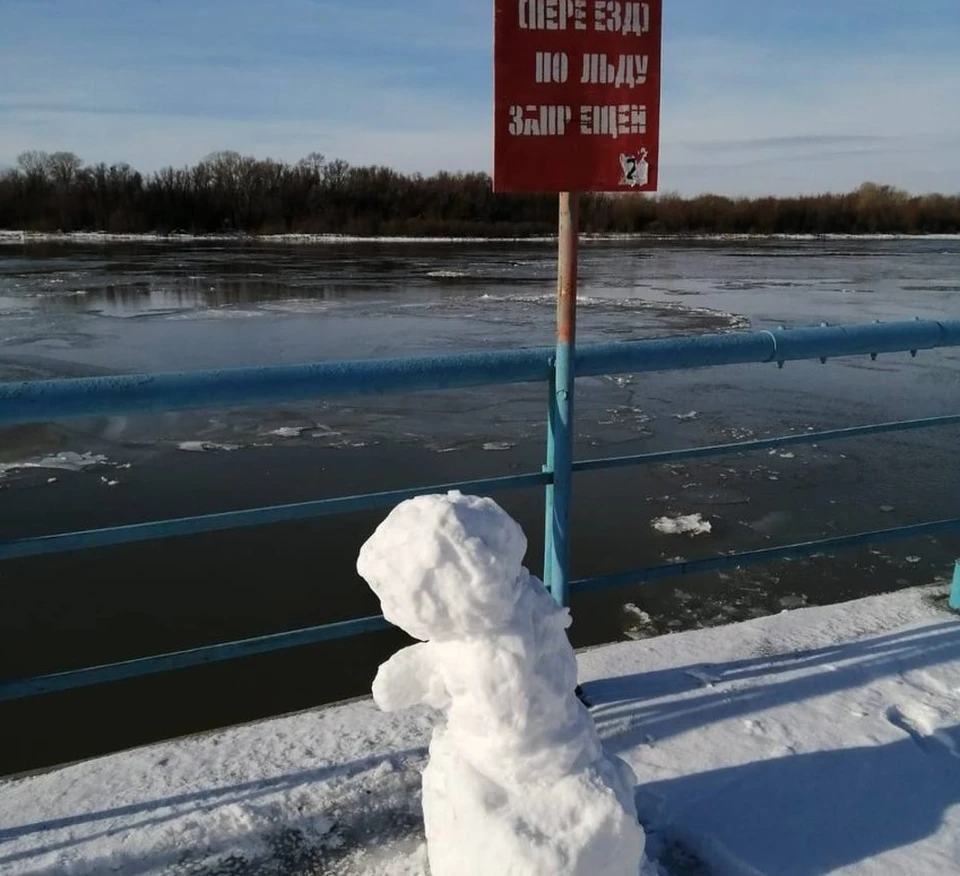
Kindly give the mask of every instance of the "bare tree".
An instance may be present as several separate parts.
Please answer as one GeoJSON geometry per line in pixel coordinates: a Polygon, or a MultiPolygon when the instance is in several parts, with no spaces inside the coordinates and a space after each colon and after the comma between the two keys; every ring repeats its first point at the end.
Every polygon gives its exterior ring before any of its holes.
{"type": "MultiPolygon", "coordinates": [[[[312,152],[294,164],[248,156],[229,150],[212,153],[193,167],[166,167],[144,178],[126,163],[85,167],[78,155],[64,151],[49,153],[34,150],[19,155],[16,168],[0,174],[0,227],[37,229],[182,230],[209,232],[226,228],[251,232],[307,231],[367,234],[462,235],[536,235],[551,230],[555,222],[555,200],[546,196],[493,194],[490,177],[482,173],[405,174],[380,166],[359,167],[312,152]]],[[[928,195],[917,197],[889,186],[868,182],[852,193],[783,198],[733,199],[709,194],[687,199],[668,192],[657,197],[595,195],[584,198],[581,215],[584,231],[754,233],[960,232],[960,196],[928,195]]]]}
{"type": "Polygon", "coordinates": [[[46,157],[46,165],[47,175],[50,180],[59,186],[66,187],[72,183],[83,166],[82,160],[75,153],[64,151],[57,151],[46,157]]]}
{"type": "Polygon", "coordinates": [[[42,180],[46,178],[49,159],[49,155],[46,152],[37,150],[29,150],[20,154],[17,159],[17,163],[22,172],[29,178],[35,180],[42,180]]]}

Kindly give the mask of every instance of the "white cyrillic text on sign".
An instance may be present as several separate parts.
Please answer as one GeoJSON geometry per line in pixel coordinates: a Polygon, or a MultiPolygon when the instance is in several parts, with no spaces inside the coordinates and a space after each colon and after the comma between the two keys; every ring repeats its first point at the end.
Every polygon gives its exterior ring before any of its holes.
{"type": "Polygon", "coordinates": [[[518,0],[519,28],[527,30],[586,30],[588,21],[588,0],[518,0]]]}
{"type": "Polygon", "coordinates": [[[569,62],[568,55],[564,52],[537,52],[535,61],[536,67],[535,80],[538,84],[551,83],[566,83],[569,75],[569,62]]]}
{"type": "Polygon", "coordinates": [[[621,104],[609,106],[580,106],[580,126],[581,134],[588,135],[610,136],[615,139],[621,136],[645,134],[647,129],[647,111],[645,106],[621,104]]]}
{"type": "Polygon", "coordinates": [[[620,55],[614,64],[606,54],[583,54],[581,84],[611,84],[618,88],[625,87],[632,87],[646,83],[649,64],[649,57],[644,55],[620,55]]]}
{"type": "Polygon", "coordinates": [[[580,31],[593,30],[599,33],[610,33],[641,36],[650,32],[650,9],[648,3],[635,0],[518,0],[518,25],[522,30],[556,31],[576,30],[580,31]]]}
{"type": "MultiPolygon", "coordinates": [[[[610,57],[603,53],[591,53],[582,55],[582,69],[580,84],[606,84],[613,85],[617,88],[632,88],[646,83],[649,66],[649,57],[645,55],[622,55],[610,57]]],[[[565,84],[568,80],[570,63],[566,52],[535,52],[535,82],[539,84],[565,84]]]]}
{"type": "Polygon", "coordinates": [[[509,129],[509,133],[514,136],[564,136],[567,125],[573,120],[573,108],[566,106],[536,105],[512,106],[510,112],[511,119],[509,129]]]}
{"type": "MultiPolygon", "coordinates": [[[[629,104],[597,106],[584,105],[578,108],[579,132],[586,136],[606,136],[615,139],[622,136],[646,134],[647,130],[647,109],[645,105],[629,104]]],[[[509,134],[513,136],[524,137],[565,136],[568,125],[574,120],[574,108],[567,106],[541,105],[517,105],[510,108],[509,134]]]]}

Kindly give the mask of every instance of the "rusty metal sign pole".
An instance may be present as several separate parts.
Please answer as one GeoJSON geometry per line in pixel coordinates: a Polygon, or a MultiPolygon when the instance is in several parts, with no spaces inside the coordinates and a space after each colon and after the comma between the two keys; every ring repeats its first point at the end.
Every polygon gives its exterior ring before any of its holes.
{"type": "Polygon", "coordinates": [[[493,188],[495,192],[560,193],[558,337],[549,398],[548,446],[545,468],[551,481],[546,494],[544,580],[558,604],[569,604],[569,525],[571,510],[579,195],[586,192],[615,192],[629,195],[658,189],[663,0],[494,0],[494,161],[493,188]]]}
{"type": "Polygon", "coordinates": [[[550,389],[547,458],[545,470],[553,475],[553,483],[546,490],[546,510],[544,579],[558,605],[569,606],[570,562],[569,540],[574,430],[574,402],[579,231],[579,193],[562,191],[559,198],[558,284],[556,353],[550,389]]]}

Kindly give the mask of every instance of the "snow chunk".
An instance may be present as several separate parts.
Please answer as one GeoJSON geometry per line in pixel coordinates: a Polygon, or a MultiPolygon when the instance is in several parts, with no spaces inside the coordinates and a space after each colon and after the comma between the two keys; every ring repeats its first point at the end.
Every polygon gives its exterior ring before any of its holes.
{"type": "Polygon", "coordinates": [[[528,544],[520,527],[493,501],[452,492],[444,496],[422,496],[397,506],[361,550],[356,567],[381,600],[384,616],[422,642],[400,651],[381,666],[373,685],[374,702],[387,712],[425,704],[445,712],[446,722],[435,730],[423,779],[423,809],[431,876],[497,876],[516,872],[529,876],[636,876],[643,858],[644,835],[636,819],[633,772],[620,760],[604,754],[591,717],[574,693],[577,675],[575,656],[565,632],[571,621],[568,610],[557,607],[541,583],[521,565],[528,544]]]}
{"type": "Polygon", "coordinates": [[[489,452],[504,452],[513,449],[516,445],[510,442],[487,442],[482,445],[482,450],[489,452]]]}
{"type": "Polygon", "coordinates": [[[182,451],[191,452],[230,451],[235,451],[240,449],[239,445],[228,444],[204,441],[186,441],[178,444],[178,449],[182,451]]]}
{"type": "Polygon", "coordinates": [[[86,469],[109,465],[109,461],[106,456],[99,454],[67,451],[34,459],[7,463],[0,463],[0,477],[4,476],[7,472],[28,469],[48,469],[72,472],[80,472],[86,469]]]}
{"type": "Polygon", "coordinates": [[[708,534],[712,533],[712,525],[709,521],[705,521],[699,512],[691,515],[671,517],[663,517],[653,520],[651,524],[654,530],[666,535],[678,535],[689,534],[693,536],[708,534]]]}
{"type": "Polygon", "coordinates": [[[286,439],[298,438],[311,427],[301,426],[303,427],[293,427],[288,426],[284,427],[280,427],[267,433],[268,435],[286,439]]]}

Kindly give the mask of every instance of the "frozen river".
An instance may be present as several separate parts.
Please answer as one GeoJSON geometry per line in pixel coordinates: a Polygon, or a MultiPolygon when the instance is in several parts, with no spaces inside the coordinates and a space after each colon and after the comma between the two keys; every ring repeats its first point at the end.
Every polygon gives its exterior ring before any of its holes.
{"type": "MultiPolygon", "coordinates": [[[[10,380],[408,355],[549,344],[553,337],[555,253],[550,243],[180,243],[0,245],[0,380],[10,380]]],[[[543,457],[545,387],[526,385],[338,403],[42,424],[0,431],[0,532],[4,538],[538,469],[543,457]]],[[[0,628],[0,677],[18,677],[373,613],[377,604],[352,570],[357,551],[380,515],[364,515],[6,564],[0,628]]],[[[573,563],[576,576],[956,515],[959,476],[956,429],[941,430],[580,477],[575,484],[573,563]],[[713,534],[696,538],[658,535],[649,524],[656,516],[699,512],[712,523],[713,534]]],[[[955,317],[960,313],[960,240],[588,241],[581,252],[581,343],[750,328],[955,317]]],[[[739,367],[579,382],[577,457],[622,454],[805,430],[955,413],[960,395],[960,351],[829,362],[739,367]]],[[[388,634],[0,708],[0,720],[18,738],[1,753],[1,772],[363,693],[377,664],[400,640],[388,634]],[[93,717],[65,738],[61,718],[68,707],[93,717]]],[[[575,603],[574,643],[580,645],[738,619],[920,583],[946,574],[960,543],[952,536],[592,595],[575,603]]],[[[532,537],[528,563],[539,572],[542,497],[531,491],[498,497],[532,537]]]]}

